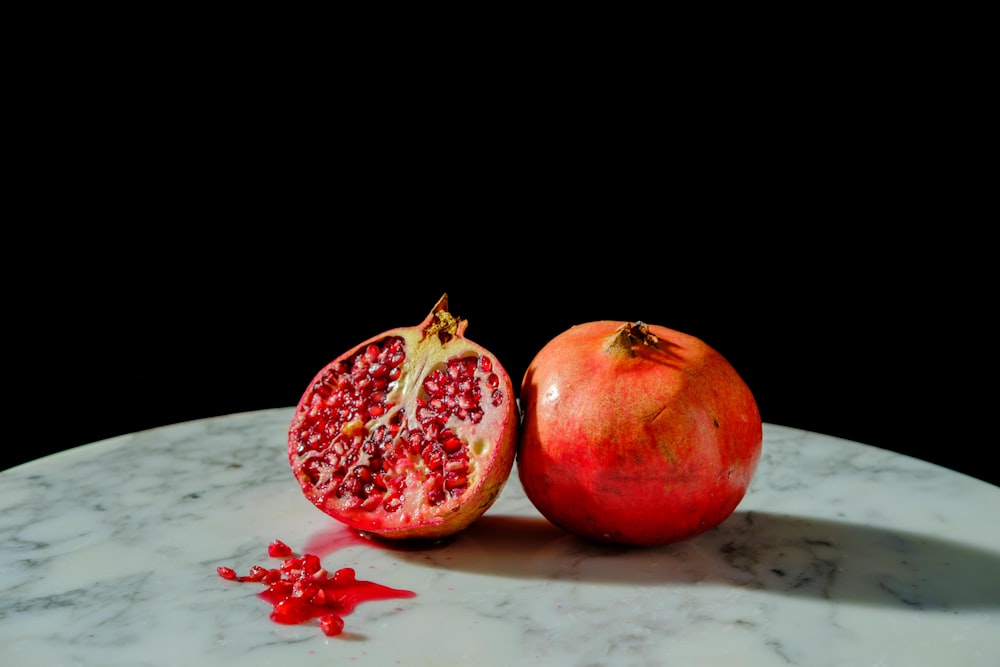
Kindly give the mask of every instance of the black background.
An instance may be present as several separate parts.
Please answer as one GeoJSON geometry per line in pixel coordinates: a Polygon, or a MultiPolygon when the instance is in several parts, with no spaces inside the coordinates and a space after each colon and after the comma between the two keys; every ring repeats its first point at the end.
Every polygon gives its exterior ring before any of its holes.
{"type": "Polygon", "coordinates": [[[607,72],[598,100],[590,71],[586,85],[508,87],[504,96],[485,83],[456,90],[445,76],[436,91],[391,88],[375,98],[336,95],[329,87],[244,67],[188,79],[151,72],[124,80],[66,64],[48,97],[25,110],[35,128],[8,184],[23,206],[5,244],[8,420],[18,427],[2,448],[5,467],[123,433],[236,412],[294,405],[315,373],[338,354],[384,329],[418,323],[445,291],[453,313],[469,321],[467,336],[496,354],[517,383],[537,349],[567,326],[594,319],[641,320],[697,335],[726,356],[754,392],[766,422],[815,431],[907,454],[1000,484],[995,458],[994,259],[978,201],[987,192],[985,178],[958,149],[975,143],[974,103],[942,76],[937,90],[952,87],[944,109],[927,105],[927,68],[894,69],[891,87],[878,73],[848,78],[835,62],[815,63],[807,78],[725,68],[727,80],[693,74],[664,101],[642,81],[607,72]]]}
{"type": "Polygon", "coordinates": [[[943,278],[944,246],[915,245],[896,235],[870,237],[860,230],[835,234],[816,225],[766,232],[765,221],[716,220],[714,215],[675,214],[672,208],[567,215],[524,224],[509,216],[480,216],[470,209],[434,214],[429,204],[413,216],[344,215],[331,209],[276,217],[268,224],[212,235],[192,229],[181,236],[166,228],[135,240],[111,236],[88,252],[61,255],[60,277],[23,302],[20,332],[29,334],[13,381],[25,435],[4,447],[5,466],[112,436],[192,419],[293,404],[322,365],[360,341],[391,327],[417,324],[446,291],[453,314],[469,320],[467,336],[495,353],[518,384],[535,351],[564,328],[592,319],[643,320],[697,335],[721,352],[751,386],[766,422],[819,432],[911,455],[998,484],[987,349],[976,337],[988,308],[967,284],[976,277],[970,268],[943,278]]]}

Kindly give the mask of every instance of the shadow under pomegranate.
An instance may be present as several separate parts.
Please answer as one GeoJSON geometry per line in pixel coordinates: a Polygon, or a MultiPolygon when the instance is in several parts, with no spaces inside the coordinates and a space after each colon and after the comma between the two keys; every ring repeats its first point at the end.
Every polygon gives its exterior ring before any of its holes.
{"type": "Polygon", "coordinates": [[[737,511],[719,526],[688,540],[657,547],[633,547],[592,542],[563,532],[543,519],[487,514],[447,544],[435,549],[398,551],[398,557],[413,564],[499,577],[558,580],[634,586],[669,586],[694,583],[736,587],[765,593],[907,609],[1000,608],[1000,554],[944,539],[864,525],[762,512],[737,511]]]}

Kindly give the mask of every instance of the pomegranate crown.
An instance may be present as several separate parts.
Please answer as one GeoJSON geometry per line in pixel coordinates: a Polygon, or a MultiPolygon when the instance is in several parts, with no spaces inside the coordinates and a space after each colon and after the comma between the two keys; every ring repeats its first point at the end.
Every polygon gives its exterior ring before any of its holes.
{"type": "Polygon", "coordinates": [[[455,337],[463,337],[468,322],[451,314],[448,310],[448,296],[445,292],[432,309],[425,320],[424,335],[429,336],[436,335],[443,345],[455,337]]]}
{"type": "Polygon", "coordinates": [[[635,356],[634,346],[640,343],[647,346],[659,349],[659,338],[651,332],[647,324],[638,320],[634,322],[626,322],[609,337],[606,344],[608,350],[618,350],[630,356],[635,356]]]}

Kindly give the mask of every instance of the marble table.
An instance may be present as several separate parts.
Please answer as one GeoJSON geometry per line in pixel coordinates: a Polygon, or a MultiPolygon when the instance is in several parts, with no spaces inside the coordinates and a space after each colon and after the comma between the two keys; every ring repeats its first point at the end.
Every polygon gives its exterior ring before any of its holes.
{"type": "Polygon", "coordinates": [[[496,504],[477,523],[447,544],[412,550],[375,549],[314,508],[300,493],[285,460],[284,439],[292,408],[280,408],[183,423],[109,439],[0,472],[0,663],[6,667],[240,665],[514,666],[521,665],[610,666],[712,665],[961,667],[1000,665],[1000,488],[910,457],[827,436],[765,423],[762,463],[743,503],[723,525],[689,541],[650,550],[591,545],[549,526],[527,501],[514,473],[496,504]],[[245,573],[252,565],[270,563],[265,547],[273,538],[321,556],[326,568],[354,567],[359,578],[415,593],[412,597],[364,602],[345,618],[344,634],[327,638],[314,623],[280,625],[269,620],[270,605],[257,597],[261,585],[222,580],[215,571],[221,564],[245,573]]]}

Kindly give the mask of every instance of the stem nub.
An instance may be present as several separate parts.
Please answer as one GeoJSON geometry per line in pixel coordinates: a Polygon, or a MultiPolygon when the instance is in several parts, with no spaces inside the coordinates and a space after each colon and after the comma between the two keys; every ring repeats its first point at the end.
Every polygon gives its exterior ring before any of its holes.
{"type": "Polygon", "coordinates": [[[651,332],[648,326],[640,320],[635,322],[627,322],[620,327],[606,339],[605,349],[610,353],[617,353],[635,357],[634,345],[641,344],[659,349],[659,338],[651,332]]]}
{"type": "Polygon", "coordinates": [[[457,336],[463,336],[468,322],[453,315],[448,311],[448,296],[446,292],[436,304],[426,319],[425,336],[436,336],[443,345],[457,336]]]}

